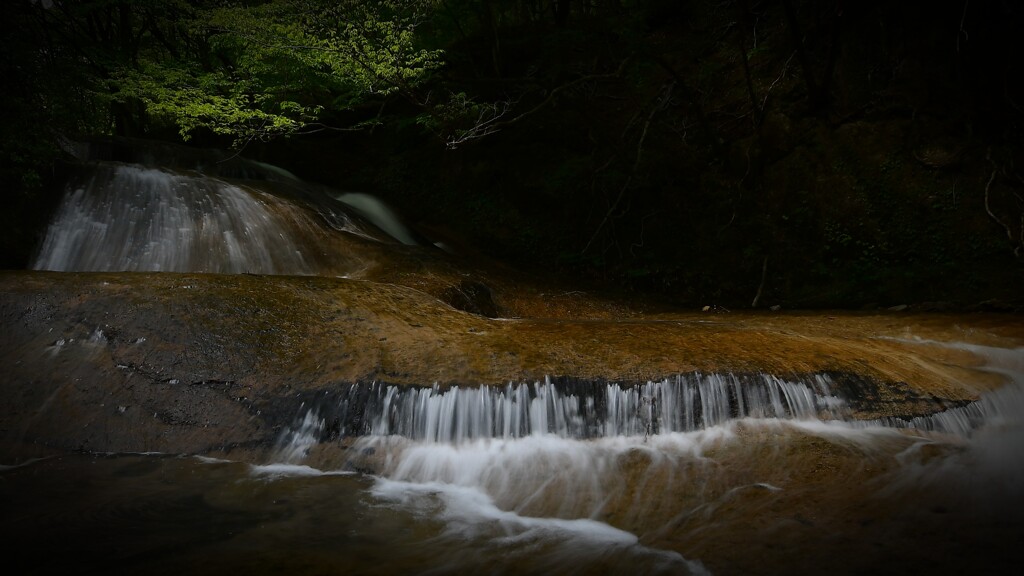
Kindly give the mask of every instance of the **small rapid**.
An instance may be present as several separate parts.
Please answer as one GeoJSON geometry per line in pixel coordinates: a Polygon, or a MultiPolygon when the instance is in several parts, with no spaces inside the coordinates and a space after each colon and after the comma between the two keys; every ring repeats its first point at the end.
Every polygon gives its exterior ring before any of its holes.
{"type": "Polygon", "coordinates": [[[371,383],[349,386],[337,393],[295,398],[303,404],[261,465],[228,452],[215,458],[168,454],[70,454],[0,468],[0,496],[6,503],[3,535],[17,563],[35,567],[26,574],[111,568],[150,574],[217,573],[498,574],[717,574],[1012,573],[1018,566],[1024,503],[1024,350],[977,347],[969,349],[986,362],[976,369],[1002,374],[1006,383],[974,401],[918,418],[856,420],[855,393],[867,384],[835,373],[780,377],[763,374],[695,373],[639,384],[559,379],[499,386],[407,388],[371,383]]]}
{"type": "Polygon", "coordinates": [[[541,382],[472,387],[403,387],[378,383],[354,384],[343,390],[336,404],[325,409],[337,413],[335,427],[342,436],[381,436],[396,435],[418,440],[455,443],[488,438],[519,438],[543,433],[574,439],[638,435],[643,436],[696,430],[722,424],[735,418],[842,418],[850,412],[847,402],[837,395],[831,375],[818,373],[800,380],[789,380],[767,374],[693,373],[631,386],[613,382],[554,380],[548,378],[541,382]]]}
{"type": "Polygon", "coordinates": [[[687,574],[821,570],[854,574],[885,562],[931,574],[969,566],[1002,569],[1014,560],[1009,534],[1024,521],[1019,512],[1024,499],[1024,349],[968,347],[986,363],[978,369],[1004,375],[1006,384],[965,405],[946,407],[939,402],[930,416],[857,420],[848,391],[864,384],[831,373],[785,378],[764,374],[691,374],[635,385],[555,379],[501,386],[408,388],[375,383],[351,386],[338,397],[309,410],[289,435],[283,433],[278,453],[302,462],[302,456],[287,448],[341,440],[348,460],[338,466],[374,478],[370,494],[384,506],[442,524],[436,542],[442,572],[483,566],[500,557],[495,573],[514,573],[517,568],[592,573],[596,557],[622,568],[634,562],[652,573],[687,574]],[[947,529],[959,535],[950,552],[963,559],[948,565],[937,561],[935,535],[947,529]]]}

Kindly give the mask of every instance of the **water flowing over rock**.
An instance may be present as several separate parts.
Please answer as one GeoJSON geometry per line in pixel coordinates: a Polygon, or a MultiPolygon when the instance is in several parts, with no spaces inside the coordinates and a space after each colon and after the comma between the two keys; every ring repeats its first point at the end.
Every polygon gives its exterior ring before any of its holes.
{"type": "Polygon", "coordinates": [[[371,195],[363,193],[346,193],[334,196],[338,201],[354,209],[379,228],[403,244],[412,245],[418,244],[412,233],[401,221],[397,214],[379,199],[371,195]]]}
{"type": "Polygon", "coordinates": [[[361,214],[282,171],[252,163],[216,163],[217,174],[104,161],[80,170],[46,237],[34,271],[0,273],[0,357],[7,369],[0,383],[0,497],[12,512],[2,538],[46,571],[67,570],[68,558],[89,568],[121,564],[147,573],[266,571],[268,566],[323,573],[639,573],[652,574],[873,572],[1010,572],[1016,567],[1024,492],[1024,326],[1013,316],[920,314],[890,311],[868,314],[643,312],[575,291],[557,291],[482,267],[469,269],[382,220],[391,216],[363,197],[361,214]]]}
{"type": "Polygon", "coordinates": [[[702,374],[696,373],[628,387],[615,383],[573,381],[569,379],[495,386],[414,388],[376,384],[350,386],[337,402],[337,432],[345,436],[400,435],[411,439],[454,443],[491,438],[520,438],[538,433],[578,439],[693,431],[721,424],[731,419],[748,417],[767,418],[837,418],[850,414],[845,402],[832,394],[829,374],[818,374],[796,383],[768,375],[702,374]]]}
{"type": "Polygon", "coordinates": [[[370,195],[358,195],[360,207],[376,207],[367,218],[321,190],[264,165],[254,164],[239,174],[247,179],[230,180],[199,173],[133,164],[104,162],[78,168],[48,229],[32,267],[38,270],[67,271],[139,271],[270,274],[281,275],[330,275],[351,271],[336,260],[357,259],[366,255],[343,253],[352,246],[338,246],[337,232],[376,241],[389,239],[388,234],[396,234],[399,241],[415,245],[410,232],[399,222],[398,217],[370,195]]]}
{"type": "Polygon", "coordinates": [[[305,255],[292,228],[313,223],[297,221],[300,215],[283,207],[272,197],[217,180],[130,165],[101,165],[84,186],[77,187],[65,198],[47,234],[33,269],[60,271],[149,271],[284,274],[306,275],[314,273],[313,263],[305,255]]]}

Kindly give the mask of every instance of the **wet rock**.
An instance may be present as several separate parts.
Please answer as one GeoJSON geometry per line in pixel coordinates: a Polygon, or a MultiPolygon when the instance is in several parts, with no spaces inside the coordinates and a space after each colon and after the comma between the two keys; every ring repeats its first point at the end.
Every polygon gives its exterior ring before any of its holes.
{"type": "Polygon", "coordinates": [[[967,309],[974,311],[991,312],[1021,313],[1024,309],[1024,305],[995,299],[990,299],[971,306],[967,309]]]}
{"type": "MultiPolygon", "coordinates": [[[[385,382],[403,386],[467,386],[541,380],[548,375],[568,393],[592,382],[640,383],[693,372],[811,374],[826,371],[851,375],[849,393],[862,398],[856,417],[917,416],[972,400],[979,391],[999,385],[999,376],[968,370],[977,360],[967,352],[934,349],[905,343],[908,332],[927,340],[1001,337],[1004,343],[1024,340],[1024,326],[1011,315],[900,315],[830,314],[749,315],[738,312],[712,319],[702,313],[625,313],[613,320],[601,316],[498,320],[454,310],[427,292],[394,284],[332,278],[154,273],[144,274],[5,272],[0,273],[0,359],[6,368],[0,383],[0,446],[7,461],[71,450],[123,452],[245,453],[257,459],[278,440],[279,434],[309,409],[323,407],[319,417],[325,419],[322,443],[343,437],[343,426],[365,426],[370,415],[359,413],[359,398],[352,398],[342,419],[342,402],[355,383],[385,382]]],[[[532,302],[552,299],[525,291],[516,295],[518,309],[555,310],[532,302]]],[[[576,293],[576,312],[616,310],[576,293]]],[[[459,292],[475,292],[477,309],[487,302],[487,286],[468,283],[459,292]]]]}

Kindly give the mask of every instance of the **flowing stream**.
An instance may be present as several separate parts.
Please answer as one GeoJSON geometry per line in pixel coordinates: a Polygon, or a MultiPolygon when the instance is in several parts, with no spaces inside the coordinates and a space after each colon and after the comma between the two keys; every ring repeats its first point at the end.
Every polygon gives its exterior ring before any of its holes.
{"type": "Polygon", "coordinates": [[[69,271],[143,271],[270,274],[283,275],[331,275],[339,267],[323,252],[339,232],[373,240],[385,240],[415,243],[409,231],[382,202],[367,194],[347,194],[336,200],[323,191],[290,178],[268,179],[279,175],[276,169],[255,163],[241,174],[248,179],[225,179],[187,170],[179,171],[136,164],[101,162],[81,168],[70,182],[31,267],[38,270],[69,271]],[[255,179],[260,169],[267,177],[255,179]]]}
{"type": "Polygon", "coordinates": [[[974,402],[917,420],[864,422],[846,419],[845,401],[826,375],[796,383],[769,376],[692,375],[630,388],[604,383],[558,389],[557,383],[513,384],[498,388],[404,389],[368,385],[304,410],[264,465],[166,454],[82,454],[42,460],[0,470],[0,494],[7,509],[4,540],[40,574],[63,568],[109,566],[118,570],[158,574],[187,573],[488,574],[582,574],[1005,573],[1014,571],[1024,520],[1024,349],[969,347],[988,361],[982,369],[1006,375],[1009,383],[974,402]]]}
{"type": "MultiPolygon", "coordinates": [[[[347,387],[302,409],[263,464],[178,454],[71,454],[0,467],[0,502],[6,561],[20,573],[269,574],[945,574],[1017,572],[1024,524],[1024,350],[929,342],[971,351],[1007,383],[970,404],[937,407],[937,413],[907,419],[859,420],[852,418],[853,384],[830,372],[798,377],[768,374],[694,373],[638,385],[557,379],[500,386],[406,388],[371,382],[347,387]]],[[[331,269],[313,246],[332,232],[380,238],[379,228],[408,244],[415,241],[379,203],[357,195],[332,203],[296,203],[253,183],[128,164],[100,163],[68,190],[33,267],[61,271],[170,271],[309,275],[331,269]]]]}

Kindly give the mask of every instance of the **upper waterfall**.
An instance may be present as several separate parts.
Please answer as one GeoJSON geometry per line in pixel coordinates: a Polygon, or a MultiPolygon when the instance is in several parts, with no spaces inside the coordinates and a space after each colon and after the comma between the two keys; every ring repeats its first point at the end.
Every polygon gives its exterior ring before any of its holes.
{"type": "Polygon", "coordinates": [[[369,214],[331,196],[333,192],[317,185],[305,183],[281,169],[253,162],[220,166],[213,175],[189,169],[176,170],[145,164],[102,161],[80,166],[67,185],[65,193],[30,267],[39,270],[66,271],[147,271],[297,275],[340,275],[365,266],[356,244],[336,234],[342,231],[366,240],[415,244],[412,236],[393,213],[369,195],[359,195],[362,205],[381,207],[369,214]]]}
{"type": "Polygon", "coordinates": [[[312,275],[314,268],[293,231],[294,216],[273,197],[216,179],[124,164],[100,164],[86,183],[69,190],[48,230],[32,268],[59,271],[155,271],[312,275]]]}

